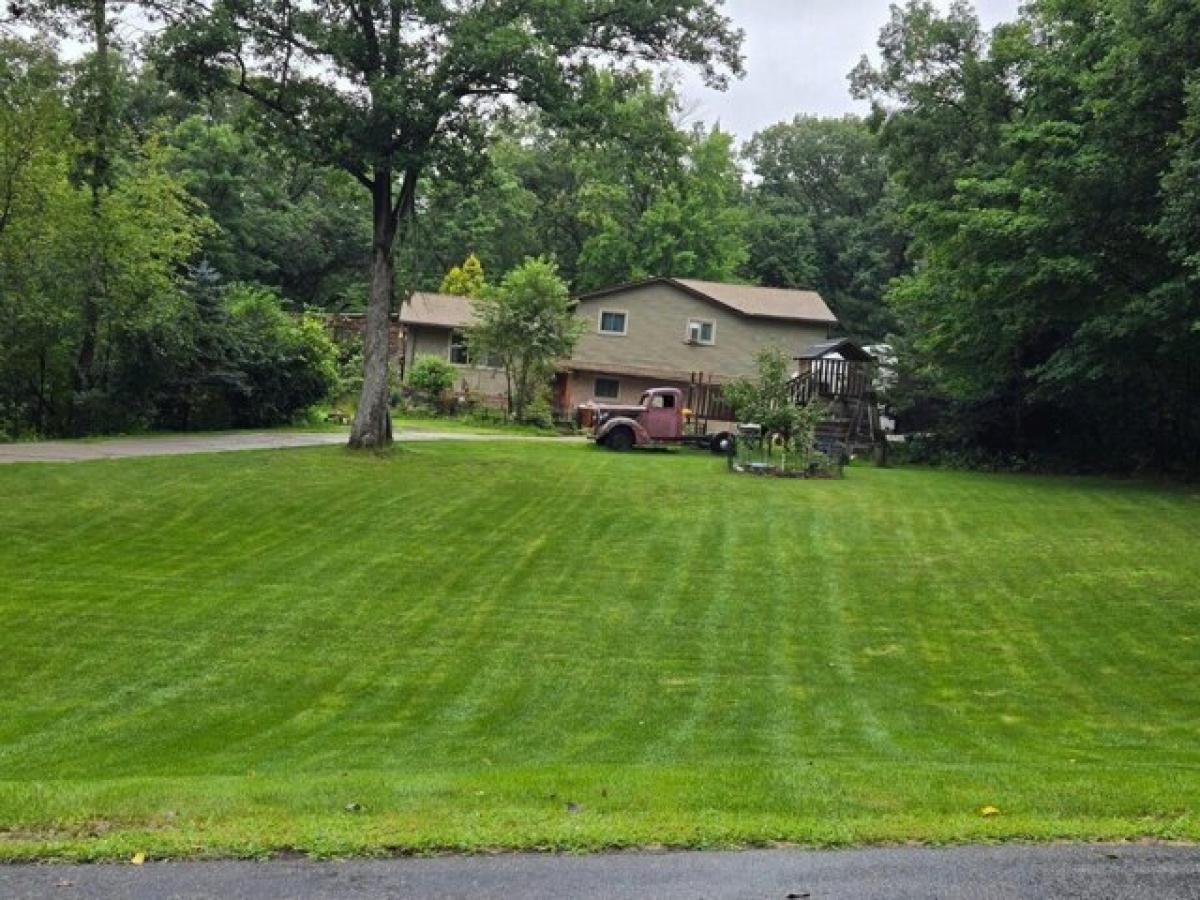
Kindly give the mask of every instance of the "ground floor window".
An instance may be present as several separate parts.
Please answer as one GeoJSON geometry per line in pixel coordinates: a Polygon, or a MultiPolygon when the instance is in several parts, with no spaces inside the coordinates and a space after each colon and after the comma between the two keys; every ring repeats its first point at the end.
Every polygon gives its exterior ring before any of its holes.
{"type": "Polygon", "coordinates": [[[461,331],[456,330],[451,333],[450,341],[449,360],[452,364],[460,365],[469,365],[471,362],[470,355],[465,333],[461,331]]]}
{"type": "Polygon", "coordinates": [[[600,377],[595,379],[593,393],[595,398],[602,399],[615,399],[619,397],[620,391],[620,384],[617,379],[600,377]]]}
{"type": "Polygon", "coordinates": [[[498,355],[491,353],[487,354],[481,362],[477,361],[471,353],[465,332],[456,330],[451,333],[449,353],[449,361],[455,365],[474,366],[480,365],[491,368],[502,368],[502,363],[498,355]]]}

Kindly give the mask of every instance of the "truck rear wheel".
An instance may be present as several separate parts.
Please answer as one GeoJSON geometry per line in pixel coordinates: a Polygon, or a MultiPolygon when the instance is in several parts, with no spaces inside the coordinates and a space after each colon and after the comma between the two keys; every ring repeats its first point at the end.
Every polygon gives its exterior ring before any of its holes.
{"type": "Polygon", "coordinates": [[[711,440],[709,446],[712,453],[718,455],[728,455],[732,453],[734,449],[734,435],[727,433],[721,433],[714,436],[711,440]]]}
{"type": "Polygon", "coordinates": [[[623,452],[628,451],[635,445],[634,436],[629,428],[621,427],[613,430],[605,439],[605,444],[608,449],[618,452],[623,452]]]}

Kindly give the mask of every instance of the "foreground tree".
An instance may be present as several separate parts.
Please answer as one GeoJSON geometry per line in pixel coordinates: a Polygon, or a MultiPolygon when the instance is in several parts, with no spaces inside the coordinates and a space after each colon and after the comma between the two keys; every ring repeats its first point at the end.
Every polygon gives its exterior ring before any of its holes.
{"type": "Polygon", "coordinates": [[[364,383],[350,439],[351,447],[379,447],[391,442],[388,382],[388,318],[395,292],[394,244],[417,210],[418,187],[423,173],[461,169],[477,162],[485,122],[512,101],[557,113],[596,83],[596,63],[634,64],[677,61],[699,66],[710,84],[721,86],[726,71],[740,71],[739,36],[719,10],[720,0],[433,0],[419,4],[364,0],[319,5],[249,4],[228,0],[205,4],[187,0],[164,0],[153,5],[170,23],[160,43],[164,64],[178,83],[196,89],[235,89],[254,100],[266,126],[311,161],[342,166],[371,194],[373,227],[370,295],[364,339],[364,383]]]}

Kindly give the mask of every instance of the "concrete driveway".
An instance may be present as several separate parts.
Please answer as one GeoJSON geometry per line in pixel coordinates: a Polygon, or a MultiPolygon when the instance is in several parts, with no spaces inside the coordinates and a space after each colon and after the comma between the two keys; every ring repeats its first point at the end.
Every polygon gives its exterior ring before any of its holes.
{"type": "Polygon", "coordinates": [[[902,898],[955,898],[981,900],[1125,898],[1129,900],[1187,900],[1200,897],[1200,848],[1162,845],[1018,846],[874,849],[832,852],[780,850],[727,853],[614,854],[591,856],[514,855],[332,862],[292,860],[265,862],[149,863],[141,866],[0,866],[0,897],[16,900],[121,898],[125,900],[240,898],[247,900],[375,900],[398,898],[560,898],[605,900],[731,898],[898,900],[902,898]]]}
{"type": "MultiPolygon", "coordinates": [[[[349,436],[344,432],[248,432],[240,432],[101,439],[97,440],[65,440],[0,444],[0,463],[45,462],[78,462],[91,460],[288,448],[344,444],[349,436]]],[[[397,442],[432,441],[564,441],[572,438],[545,437],[505,434],[485,434],[466,432],[407,431],[401,430],[394,435],[397,442]]]]}

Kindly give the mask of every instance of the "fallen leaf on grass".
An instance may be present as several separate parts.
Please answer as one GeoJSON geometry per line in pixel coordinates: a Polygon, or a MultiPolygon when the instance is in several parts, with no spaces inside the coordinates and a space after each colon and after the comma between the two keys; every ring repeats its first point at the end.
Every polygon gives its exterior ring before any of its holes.
{"type": "Polygon", "coordinates": [[[984,817],[993,817],[999,815],[1002,811],[998,808],[991,805],[980,807],[979,813],[984,817]]]}
{"type": "Polygon", "coordinates": [[[145,853],[140,851],[132,855],[130,860],[131,864],[136,866],[140,866],[144,864],[146,859],[145,853]]]}

